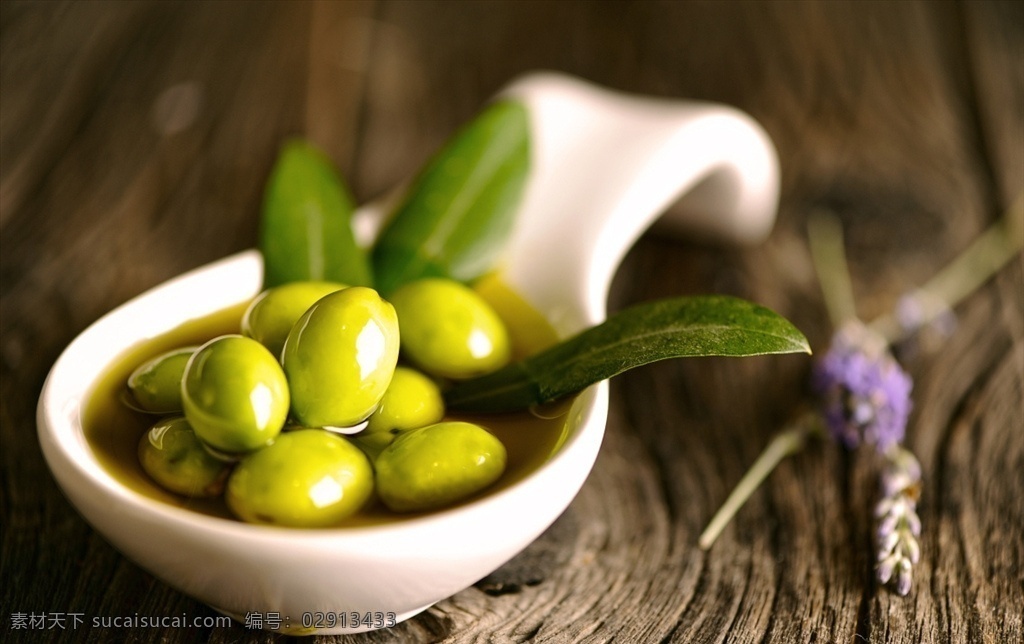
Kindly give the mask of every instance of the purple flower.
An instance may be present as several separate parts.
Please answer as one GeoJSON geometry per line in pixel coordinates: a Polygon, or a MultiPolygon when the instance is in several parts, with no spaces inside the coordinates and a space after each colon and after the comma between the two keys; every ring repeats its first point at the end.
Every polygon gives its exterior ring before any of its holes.
{"type": "Polygon", "coordinates": [[[836,332],[829,350],[814,368],[812,384],[822,399],[824,420],[834,438],[849,448],[854,448],[863,442],[873,445],[881,453],[902,441],[911,407],[910,393],[912,385],[911,379],[900,367],[889,351],[886,342],[859,323],[850,323],[836,332]]]}
{"type": "Polygon", "coordinates": [[[957,326],[957,316],[949,306],[940,298],[925,291],[916,291],[900,297],[895,308],[894,315],[897,322],[905,334],[910,334],[926,326],[931,327],[943,337],[951,337],[957,326]]]}

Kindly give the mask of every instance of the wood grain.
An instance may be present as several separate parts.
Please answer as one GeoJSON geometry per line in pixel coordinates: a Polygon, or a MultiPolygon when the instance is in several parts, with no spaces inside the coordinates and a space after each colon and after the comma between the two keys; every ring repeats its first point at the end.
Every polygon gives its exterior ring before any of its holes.
{"type": "MultiPolygon", "coordinates": [[[[869,319],[890,309],[901,294],[932,276],[1024,191],[1024,8],[1013,2],[754,3],[365,1],[338,3],[5,2],[0,8],[0,403],[2,638],[14,641],[275,641],[288,638],[243,629],[9,630],[12,612],[82,612],[85,616],[215,614],[126,561],[82,521],[54,485],[35,440],[34,406],[49,366],[76,334],[112,307],[175,274],[253,245],[262,183],[282,139],[309,135],[339,163],[359,200],[370,200],[409,176],[463,122],[509,79],[532,69],[558,69],[623,91],[731,103],[758,118],[777,145],[784,175],[778,227],[765,245],[726,249],[649,233],[627,255],[613,285],[610,308],[667,295],[716,292],[751,298],[791,318],[821,353],[831,332],[806,246],[807,216],[824,208],[842,219],[860,315],[869,319]]],[[[800,356],[672,361],[638,369],[614,380],[607,436],[594,471],[573,505],[546,534],[498,572],[394,629],[322,642],[1009,642],[1024,638],[1024,267],[1020,256],[957,309],[958,327],[948,339],[917,337],[899,350],[916,386],[907,443],[924,465],[922,558],[910,597],[900,598],[873,581],[871,543],[875,472],[869,458],[817,442],[782,464],[707,553],[696,548],[697,535],[766,442],[808,399],[809,360],[800,356]]]]}

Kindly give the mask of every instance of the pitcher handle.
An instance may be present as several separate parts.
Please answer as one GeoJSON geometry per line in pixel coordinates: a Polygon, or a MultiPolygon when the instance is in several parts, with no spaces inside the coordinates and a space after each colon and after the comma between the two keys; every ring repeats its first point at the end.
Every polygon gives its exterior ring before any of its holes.
{"type": "Polygon", "coordinates": [[[741,243],[763,241],[774,224],[779,192],[779,165],[773,144],[760,125],[742,111],[716,104],[633,96],[605,89],[559,73],[538,73],[519,78],[498,95],[523,101],[531,115],[531,172],[502,268],[501,277],[548,317],[559,331],[567,333],[604,320],[609,286],[617,266],[637,238],[664,213],[665,224],[682,232],[741,243]],[[682,207],[667,210],[678,201],[682,207]]]}

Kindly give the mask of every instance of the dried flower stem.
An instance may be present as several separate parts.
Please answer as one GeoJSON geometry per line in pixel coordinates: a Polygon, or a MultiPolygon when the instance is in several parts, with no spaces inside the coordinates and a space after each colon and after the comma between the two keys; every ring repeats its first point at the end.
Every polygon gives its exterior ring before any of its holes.
{"type": "Polygon", "coordinates": [[[724,503],[714,516],[698,540],[699,547],[703,550],[708,550],[738,511],[779,463],[786,457],[795,453],[802,449],[813,430],[814,423],[805,417],[777,435],[768,445],[751,467],[745,474],[724,503]]]}
{"type": "Polygon", "coordinates": [[[856,318],[855,300],[845,253],[842,226],[838,218],[829,212],[819,211],[810,217],[808,224],[808,234],[810,250],[829,316],[834,328],[838,328],[850,320],[856,318]]]}

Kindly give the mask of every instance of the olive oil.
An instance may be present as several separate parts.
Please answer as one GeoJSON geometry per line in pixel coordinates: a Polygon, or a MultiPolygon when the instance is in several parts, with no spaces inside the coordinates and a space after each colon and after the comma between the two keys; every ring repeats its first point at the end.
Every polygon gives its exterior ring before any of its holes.
{"type": "MultiPolygon", "coordinates": [[[[198,345],[220,335],[239,333],[241,319],[248,303],[242,303],[188,323],[138,345],[111,364],[98,380],[84,408],[83,423],[86,439],[102,466],[116,479],[134,491],[167,504],[234,521],[223,499],[194,499],[176,495],[160,488],[142,469],[137,456],[138,442],[159,416],[134,411],[125,404],[127,378],[136,367],[152,357],[175,348],[198,345]]],[[[476,497],[485,496],[515,483],[540,467],[559,449],[567,435],[570,400],[543,409],[511,414],[448,414],[445,420],[464,420],[484,426],[504,444],[508,457],[506,469],[499,481],[476,497]]],[[[543,349],[557,341],[557,335],[543,317],[497,279],[488,276],[475,288],[497,311],[509,329],[515,360],[543,349]]],[[[389,523],[420,515],[391,513],[379,503],[373,503],[339,525],[346,526],[389,523]]]]}

